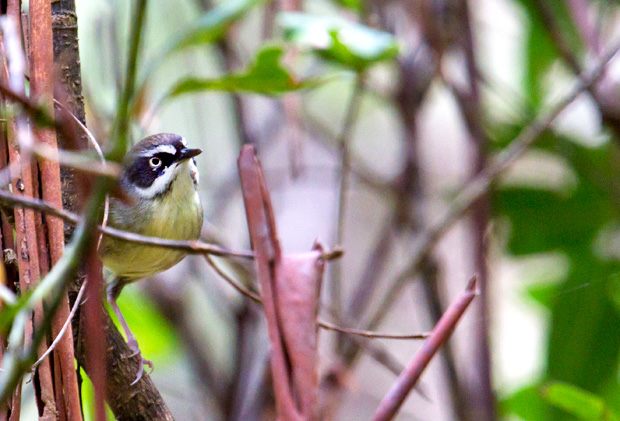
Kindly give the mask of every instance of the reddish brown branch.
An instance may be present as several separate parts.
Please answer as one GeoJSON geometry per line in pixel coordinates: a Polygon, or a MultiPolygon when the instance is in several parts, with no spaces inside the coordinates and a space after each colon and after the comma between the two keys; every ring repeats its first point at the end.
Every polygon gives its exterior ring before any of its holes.
{"type": "Polygon", "coordinates": [[[397,413],[410,392],[415,386],[423,372],[435,354],[444,343],[448,340],[457,324],[468,307],[476,295],[476,277],[473,277],[469,282],[464,292],[450,305],[433,330],[430,337],[425,341],[422,347],[417,353],[409,364],[401,374],[381,402],[373,418],[373,421],[384,421],[392,419],[397,413]]]}
{"type": "MultiPolygon", "coordinates": [[[[29,35],[31,96],[52,115],[53,110],[54,82],[54,70],[51,16],[51,2],[44,0],[30,0],[30,28],[29,35]]],[[[75,367],[72,332],[70,330],[58,343],[54,351],[55,357],[60,365],[57,370],[62,376],[54,379],[56,392],[63,400],[63,406],[68,420],[82,420],[75,367]]],[[[42,160],[39,164],[41,174],[42,198],[58,208],[62,207],[60,168],[57,160],[42,160]]],[[[62,220],[55,218],[47,218],[45,222],[47,227],[49,253],[52,266],[61,258],[64,248],[64,225],[62,220]]],[[[57,337],[69,315],[69,303],[68,296],[64,295],[52,320],[52,334],[57,337]]],[[[38,141],[50,147],[52,151],[58,151],[55,131],[50,128],[39,128],[34,132],[38,141]]],[[[41,243],[41,249],[46,247],[45,243],[41,243]]]]}
{"type": "Polygon", "coordinates": [[[252,146],[247,145],[242,148],[238,163],[244,201],[252,246],[255,251],[255,263],[261,288],[261,296],[266,317],[271,348],[271,365],[277,413],[280,419],[293,420],[317,420],[318,381],[317,360],[317,339],[316,318],[318,311],[319,294],[324,264],[321,247],[316,245],[311,253],[286,256],[282,254],[277,235],[273,211],[261,168],[252,146]]]}
{"type": "MultiPolygon", "coordinates": [[[[14,214],[15,218],[15,234],[17,245],[16,253],[18,258],[19,277],[20,291],[24,292],[34,287],[40,278],[40,266],[35,215],[32,209],[16,209],[14,214]]],[[[29,157],[23,157],[16,145],[30,145],[30,133],[26,121],[19,116],[7,122],[9,158],[13,175],[13,190],[21,195],[29,197],[34,197],[34,186],[33,181],[37,176],[37,168],[32,166],[29,157]]],[[[10,31],[10,25],[7,21],[3,28],[6,58],[11,61],[2,63],[2,80],[13,87],[22,96],[24,92],[23,63],[22,51],[15,47],[19,45],[19,39],[16,31],[10,31]]],[[[50,362],[46,361],[38,368],[35,378],[35,390],[40,413],[44,416],[53,416],[57,412],[50,362]]],[[[33,318],[35,325],[40,325],[42,321],[42,305],[38,305],[35,309],[33,318]]],[[[26,345],[30,344],[33,327],[30,322],[26,326],[25,335],[26,345]]],[[[11,8],[11,17],[13,21],[19,23],[21,16],[18,8],[11,8]]],[[[45,352],[46,346],[43,342],[40,348],[41,352],[45,352]]]]}

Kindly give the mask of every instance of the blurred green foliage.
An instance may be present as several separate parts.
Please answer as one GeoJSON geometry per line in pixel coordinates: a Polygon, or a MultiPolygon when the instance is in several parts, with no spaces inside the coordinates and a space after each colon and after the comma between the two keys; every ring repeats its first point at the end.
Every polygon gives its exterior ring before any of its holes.
{"type": "Polygon", "coordinates": [[[284,30],[285,39],[293,42],[303,48],[313,51],[326,60],[333,61],[345,67],[359,72],[364,70],[369,66],[378,62],[395,58],[399,51],[398,44],[395,38],[390,34],[336,17],[319,17],[306,14],[289,12],[279,14],[278,19],[284,30]]]}
{"type": "MultiPolygon", "coordinates": [[[[493,202],[497,216],[507,218],[510,224],[510,233],[507,251],[516,256],[522,256],[559,251],[569,259],[570,268],[564,279],[554,285],[544,284],[530,288],[539,302],[547,307],[551,314],[548,334],[549,338],[546,375],[541,381],[551,380],[564,382],[601,396],[616,390],[618,386],[617,376],[620,351],[620,315],[618,311],[616,294],[620,267],[617,261],[609,258],[597,247],[598,239],[604,231],[619,224],[617,177],[614,166],[616,145],[607,143],[598,147],[590,147],[548,131],[536,147],[552,156],[559,156],[575,175],[578,183],[568,191],[555,191],[549,187],[517,186],[499,186],[494,193],[493,202]]],[[[545,400],[536,385],[528,386],[505,401],[505,410],[519,414],[529,420],[549,420],[550,413],[526,410],[522,405],[540,407],[534,400],[545,400]],[[524,393],[530,399],[523,399],[524,393]]],[[[513,133],[512,127],[504,133],[504,140],[512,139],[513,133]]],[[[556,419],[564,419],[565,415],[555,412],[556,419]]]]}
{"type": "Polygon", "coordinates": [[[314,85],[316,83],[308,79],[299,81],[291,75],[290,71],[284,68],[281,63],[284,52],[282,46],[266,45],[258,52],[255,60],[246,71],[236,74],[231,74],[216,78],[186,78],[173,87],[167,96],[168,100],[180,95],[192,93],[198,93],[209,90],[219,90],[223,91],[253,93],[269,95],[275,95],[300,89],[314,85]]]}
{"type": "Polygon", "coordinates": [[[556,382],[548,385],[542,389],[541,394],[547,402],[562,409],[566,412],[584,420],[602,420],[617,421],[619,418],[606,404],[602,399],[594,395],[576,387],[563,383],[556,382]]]}

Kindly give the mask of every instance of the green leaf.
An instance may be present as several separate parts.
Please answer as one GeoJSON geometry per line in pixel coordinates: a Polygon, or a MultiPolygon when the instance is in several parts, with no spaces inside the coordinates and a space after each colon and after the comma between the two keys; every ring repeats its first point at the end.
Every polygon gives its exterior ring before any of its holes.
{"type": "MultiPolygon", "coordinates": [[[[525,51],[526,55],[525,91],[530,102],[536,107],[541,106],[544,93],[544,78],[551,66],[559,57],[558,49],[549,32],[540,8],[540,3],[535,0],[518,0],[523,6],[528,17],[529,29],[525,51]]],[[[552,15],[557,26],[562,36],[570,47],[574,55],[578,56],[584,49],[578,32],[564,0],[545,0],[544,5],[552,15]]]]}
{"type": "Polygon", "coordinates": [[[30,297],[32,296],[34,290],[28,290],[20,295],[17,301],[11,303],[6,301],[2,303],[2,309],[0,312],[0,333],[7,334],[18,312],[28,307],[30,297]]]}
{"type": "Polygon", "coordinates": [[[533,108],[537,109],[541,106],[545,94],[544,90],[547,85],[544,82],[544,78],[551,66],[556,60],[558,56],[556,48],[548,38],[548,36],[542,27],[534,20],[527,36],[526,49],[525,84],[525,94],[533,108]]]}
{"type": "Polygon", "coordinates": [[[222,0],[212,9],[196,21],[180,31],[165,45],[161,49],[150,61],[145,67],[146,71],[142,81],[140,85],[142,90],[146,88],[146,82],[150,77],[169,56],[179,51],[189,47],[193,47],[216,42],[222,38],[229,27],[236,22],[245,16],[246,13],[256,6],[272,0],[222,0]]]}
{"type": "Polygon", "coordinates": [[[553,300],[557,295],[558,291],[558,286],[552,283],[546,282],[536,284],[529,286],[526,290],[527,294],[536,301],[544,307],[549,310],[552,308],[553,300]]]}
{"type": "Polygon", "coordinates": [[[336,3],[344,7],[352,10],[356,12],[360,12],[362,11],[363,5],[361,1],[359,0],[334,0],[335,2],[336,3]]]}
{"type": "Polygon", "coordinates": [[[326,60],[335,62],[356,71],[362,71],[370,65],[386,60],[392,59],[398,55],[399,50],[397,41],[391,34],[373,29],[357,23],[334,17],[318,17],[300,13],[289,12],[279,14],[278,19],[284,30],[285,39],[291,41],[304,48],[314,51],[326,60]]]}
{"type": "Polygon", "coordinates": [[[244,16],[249,10],[258,5],[265,3],[271,0],[222,0],[211,10],[201,17],[198,21],[179,33],[165,49],[166,53],[170,53],[184,48],[208,43],[212,43],[220,39],[228,27],[244,16]]]}
{"type": "Polygon", "coordinates": [[[575,386],[565,383],[555,382],[548,385],[542,389],[542,395],[545,400],[551,404],[574,416],[584,420],[606,420],[613,421],[619,419],[606,404],[604,400],[596,395],[575,386]]]}
{"type": "MultiPolygon", "coordinates": [[[[584,146],[561,137],[550,131],[537,144],[538,148],[561,157],[562,164],[567,166],[576,182],[570,191],[556,192],[530,185],[516,186],[499,186],[493,197],[494,209],[510,222],[511,229],[507,252],[517,255],[557,252],[562,253],[569,260],[569,270],[556,284],[556,291],[538,291],[538,300],[550,306],[546,377],[551,380],[564,382],[597,394],[610,384],[617,382],[617,374],[620,361],[620,314],[617,303],[617,297],[611,285],[617,282],[618,262],[604,258],[596,252],[595,242],[603,229],[620,224],[613,180],[617,178],[617,146],[612,143],[595,148],[584,146]]],[[[565,420],[568,416],[556,409],[549,411],[546,420],[565,420]]]]}
{"type": "Polygon", "coordinates": [[[217,90],[233,92],[245,92],[269,95],[276,95],[310,86],[314,83],[310,80],[302,81],[296,81],[289,71],[282,66],[280,62],[284,52],[280,46],[268,46],[260,50],[254,63],[244,72],[237,74],[229,75],[218,78],[186,78],[173,87],[166,96],[170,98],[185,94],[213,90],[217,90]]]}
{"type": "Polygon", "coordinates": [[[499,407],[502,418],[507,418],[507,415],[514,414],[523,420],[532,421],[547,421],[547,411],[545,403],[542,399],[540,394],[538,385],[529,385],[519,390],[501,401],[499,407]]]}

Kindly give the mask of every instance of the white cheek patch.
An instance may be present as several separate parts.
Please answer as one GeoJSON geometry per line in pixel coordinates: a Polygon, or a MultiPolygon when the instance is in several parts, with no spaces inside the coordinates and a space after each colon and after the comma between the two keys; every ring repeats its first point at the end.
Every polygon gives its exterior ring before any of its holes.
{"type": "Polygon", "coordinates": [[[179,164],[174,162],[170,167],[166,168],[162,174],[154,180],[152,184],[147,188],[140,188],[136,187],[135,192],[141,197],[145,199],[150,199],[164,192],[177,175],[179,168],[179,164]]]}
{"type": "Polygon", "coordinates": [[[168,153],[172,155],[176,155],[176,149],[173,145],[167,144],[163,144],[165,145],[160,145],[153,149],[149,149],[149,150],[138,155],[138,156],[143,157],[147,157],[154,156],[159,153],[168,153]]]}

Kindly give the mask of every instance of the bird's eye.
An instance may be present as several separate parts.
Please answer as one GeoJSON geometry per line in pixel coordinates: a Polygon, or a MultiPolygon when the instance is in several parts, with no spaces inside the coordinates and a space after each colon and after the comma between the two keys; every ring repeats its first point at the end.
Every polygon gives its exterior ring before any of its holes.
{"type": "Polygon", "coordinates": [[[157,168],[161,166],[162,162],[160,158],[156,157],[153,157],[149,159],[149,165],[153,168],[157,168]]]}

